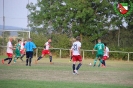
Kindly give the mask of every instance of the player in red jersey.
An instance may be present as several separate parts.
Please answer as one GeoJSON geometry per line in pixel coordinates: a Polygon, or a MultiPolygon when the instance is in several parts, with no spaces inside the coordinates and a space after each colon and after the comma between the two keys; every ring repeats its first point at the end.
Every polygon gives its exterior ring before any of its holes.
{"type": "Polygon", "coordinates": [[[38,58],[35,62],[37,65],[37,61],[44,57],[45,55],[49,55],[50,63],[50,64],[54,64],[52,62],[52,55],[49,49],[50,47],[50,43],[52,42],[51,38],[49,39],[48,40],[44,45],[44,49],[42,51],[42,55],[39,57],[38,58]]]}
{"type": "Polygon", "coordinates": [[[73,59],[73,65],[72,65],[72,68],[73,68],[73,74],[78,74],[78,71],[82,64],[82,58],[80,54],[80,48],[81,48],[80,37],[78,36],[76,37],[76,41],[73,43],[73,45],[72,45],[72,53],[73,53],[72,59],[73,59]],[[78,60],[79,64],[77,65],[77,67],[76,67],[76,63],[78,60]],[[76,67],[76,68],[75,67],[76,67]]]}

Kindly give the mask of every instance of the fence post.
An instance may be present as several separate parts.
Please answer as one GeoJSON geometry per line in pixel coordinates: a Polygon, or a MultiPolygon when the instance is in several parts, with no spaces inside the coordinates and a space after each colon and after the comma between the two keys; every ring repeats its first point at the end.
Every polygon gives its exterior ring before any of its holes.
{"type": "Polygon", "coordinates": [[[36,59],[38,56],[38,48],[36,48],[36,59]]]}
{"type": "Polygon", "coordinates": [[[61,57],[61,48],[60,50],[60,59],[61,57]]]}
{"type": "Polygon", "coordinates": [[[129,51],[128,53],[128,63],[129,61],[129,51]]]}
{"type": "Polygon", "coordinates": [[[83,51],[83,61],[84,59],[84,49],[83,51]]]}

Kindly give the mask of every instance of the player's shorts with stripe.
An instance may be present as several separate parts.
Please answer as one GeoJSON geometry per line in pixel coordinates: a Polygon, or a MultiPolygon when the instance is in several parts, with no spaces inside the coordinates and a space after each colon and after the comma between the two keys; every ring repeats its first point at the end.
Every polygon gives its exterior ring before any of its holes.
{"type": "Polygon", "coordinates": [[[25,54],[24,49],[20,50],[21,55],[22,54],[25,54]]]}
{"type": "Polygon", "coordinates": [[[12,58],[13,57],[13,53],[7,53],[8,58],[12,58]]]}
{"type": "Polygon", "coordinates": [[[75,62],[79,61],[82,61],[82,59],[81,55],[73,55],[72,57],[73,61],[77,61],[75,62]]]}
{"type": "Polygon", "coordinates": [[[50,51],[48,50],[42,50],[42,54],[45,55],[50,54],[50,51]]]}
{"type": "Polygon", "coordinates": [[[33,51],[26,51],[26,58],[33,58],[33,51]]]}
{"type": "Polygon", "coordinates": [[[101,59],[106,60],[109,58],[107,56],[102,56],[104,57],[101,59]]]}

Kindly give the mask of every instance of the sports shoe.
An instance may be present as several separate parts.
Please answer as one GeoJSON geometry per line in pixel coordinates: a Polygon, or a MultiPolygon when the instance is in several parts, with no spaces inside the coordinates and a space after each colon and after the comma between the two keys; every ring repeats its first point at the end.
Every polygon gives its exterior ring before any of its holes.
{"type": "Polygon", "coordinates": [[[76,75],[75,71],[74,73],[73,71],[73,75],[76,75]]]}
{"type": "Polygon", "coordinates": [[[55,64],[52,62],[50,62],[50,64],[55,64]]]}
{"type": "Polygon", "coordinates": [[[74,70],[75,74],[78,74],[78,71],[76,70],[74,70]]]}
{"type": "Polygon", "coordinates": [[[4,60],[0,61],[3,63],[1,64],[4,64],[4,60]]]}
{"type": "Polygon", "coordinates": [[[7,66],[11,66],[11,64],[7,64],[7,66]]]}

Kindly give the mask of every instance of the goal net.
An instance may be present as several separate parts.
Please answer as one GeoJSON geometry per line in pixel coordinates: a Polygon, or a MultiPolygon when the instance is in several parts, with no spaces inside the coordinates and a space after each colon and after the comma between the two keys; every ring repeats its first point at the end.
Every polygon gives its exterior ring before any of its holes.
{"type": "Polygon", "coordinates": [[[7,43],[9,39],[10,36],[11,38],[12,36],[13,40],[12,44],[15,45],[17,43],[18,39],[21,39],[23,41],[28,39],[29,37],[30,39],[30,31],[28,30],[0,30],[0,55],[2,55],[6,53],[6,49],[7,43]]]}

